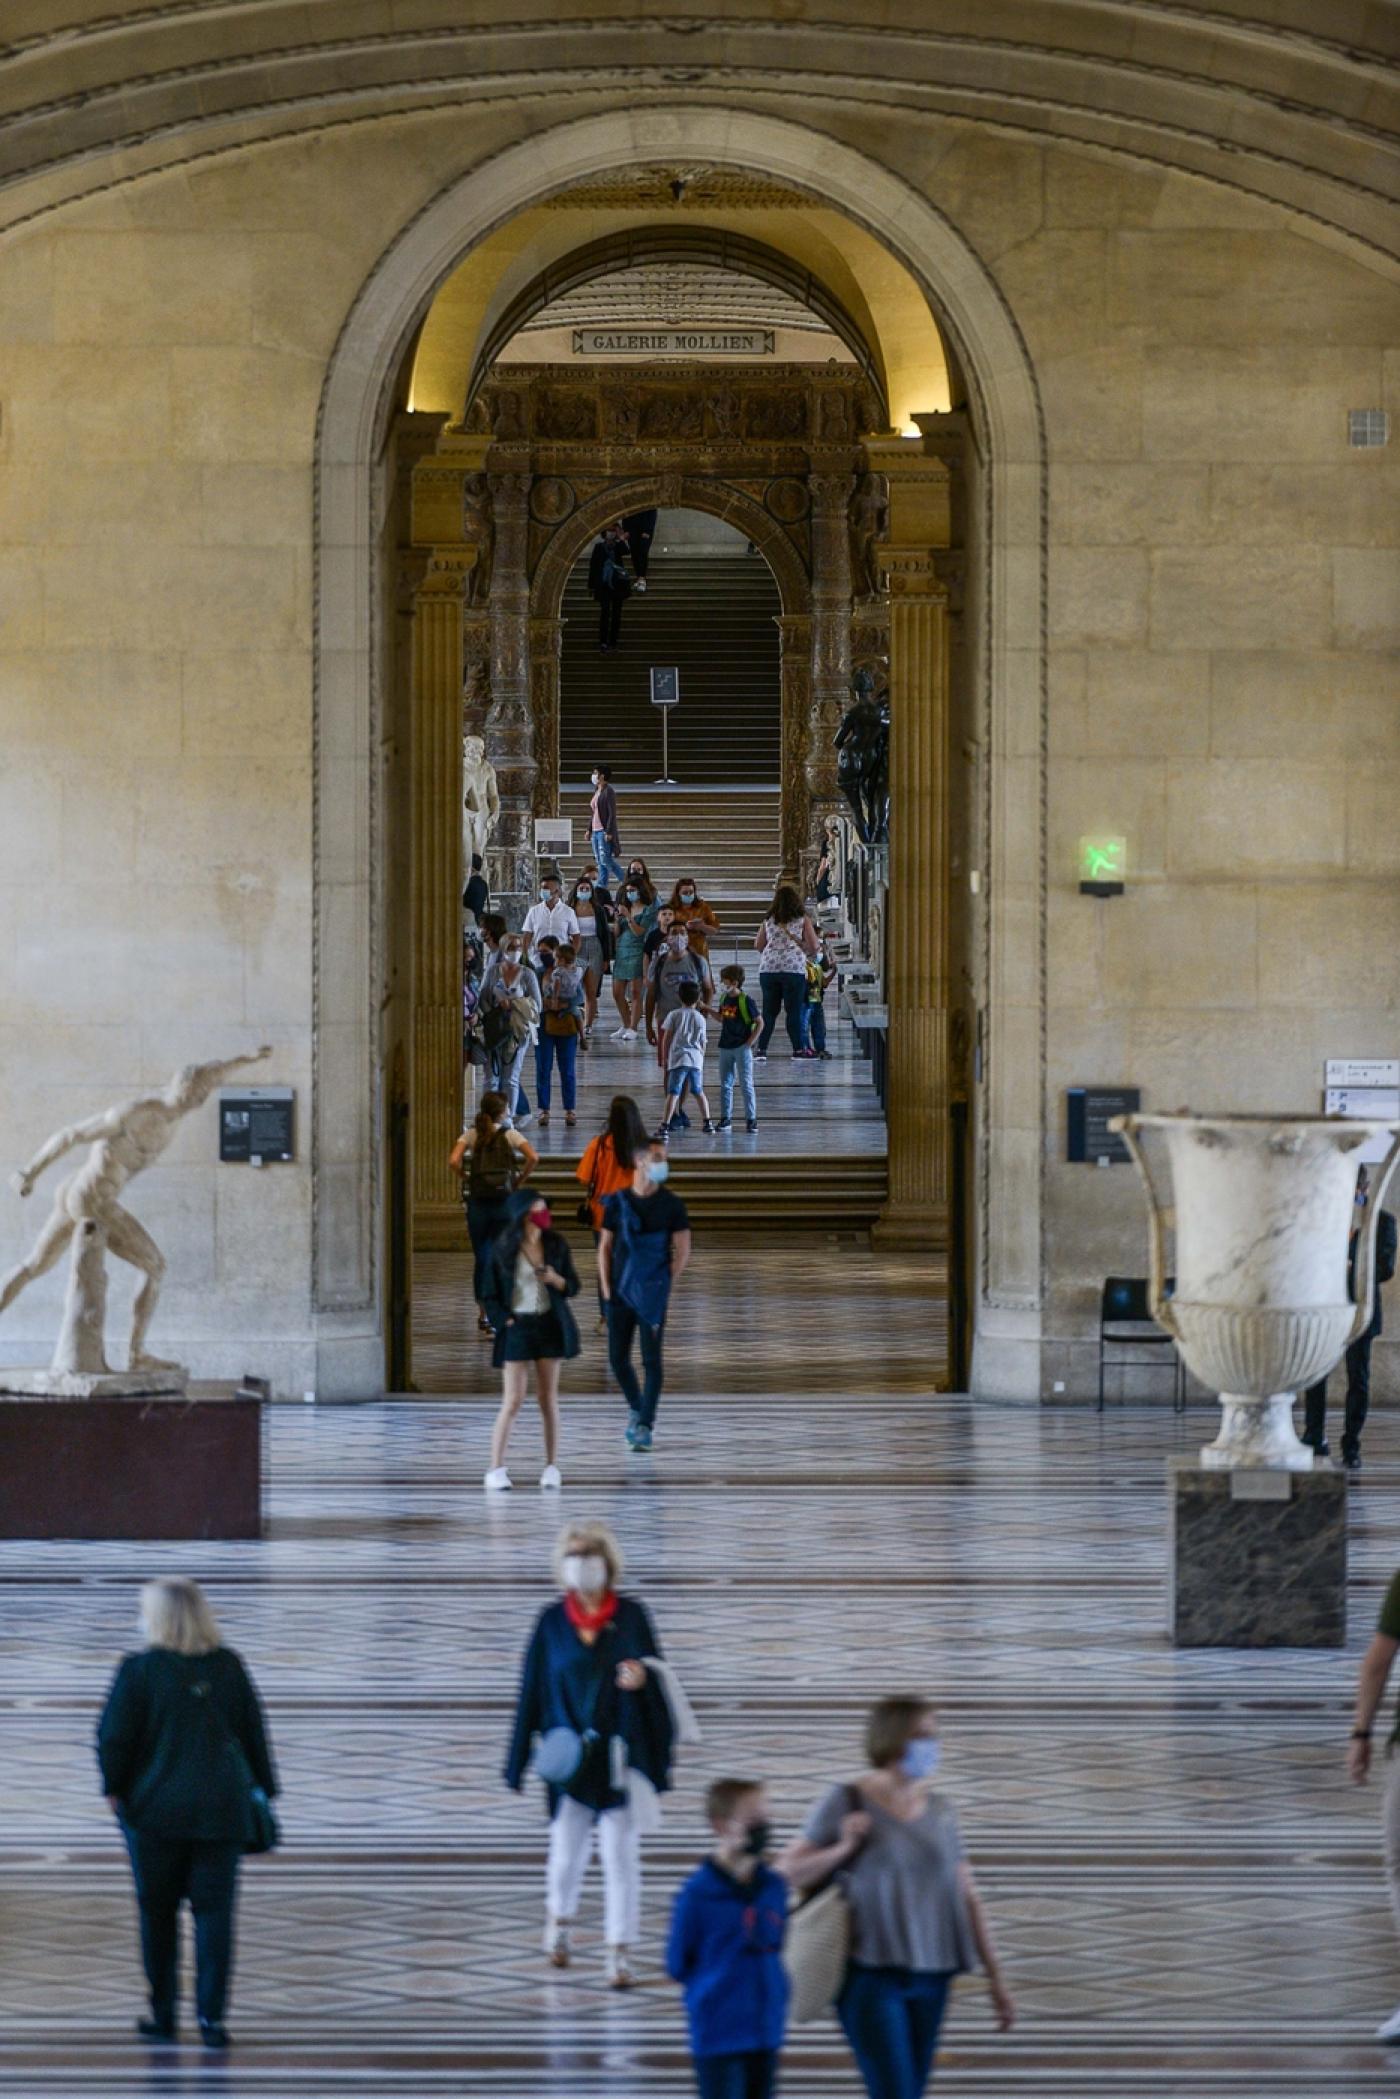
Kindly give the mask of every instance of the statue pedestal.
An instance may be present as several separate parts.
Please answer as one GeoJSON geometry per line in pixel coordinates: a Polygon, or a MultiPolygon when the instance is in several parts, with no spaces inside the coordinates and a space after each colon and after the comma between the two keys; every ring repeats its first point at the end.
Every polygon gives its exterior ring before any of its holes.
{"type": "MultiPolygon", "coordinates": [[[[145,1373],[145,1390],[135,1396],[55,1391],[0,1394],[0,1539],[239,1539],[262,1537],[262,1401],[206,1387],[194,1395],[152,1392],[149,1387],[162,1373],[145,1373]]],[[[55,1384],[113,1385],[128,1382],[116,1373],[3,1372],[0,1384],[23,1377],[55,1384]]]]}
{"type": "Polygon", "coordinates": [[[150,1396],[183,1396],[188,1388],[185,1370],[117,1372],[113,1371],[58,1371],[51,1369],[0,1369],[0,1394],[53,1399],[90,1398],[128,1398],[150,1396]]]}
{"type": "Polygon", "coordinates": [[[1169,1628],[1174,1645],[1185,1647],[1342,1647],[1346,1638],[1347,1476],[1326,1466],[1306,1473],[1262,1468],[1211,1469],[1185,1457],[1168,1460],[1169,1536],[1169,1628]]]}

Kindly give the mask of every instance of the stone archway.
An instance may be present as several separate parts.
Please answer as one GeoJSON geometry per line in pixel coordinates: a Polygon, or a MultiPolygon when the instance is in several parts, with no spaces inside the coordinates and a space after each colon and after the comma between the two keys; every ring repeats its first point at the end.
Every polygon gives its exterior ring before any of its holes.
{"type": "MultiPolygon", "coordinates": [[[[870,157],[808,126],[743,110],[646,104],[567,122],[508,149],[446,187],[388,248],[351,307],[328,370],[317,424],[315,601],[315,894],[313,970],[313,1297],[318,1339],[318,1389],[347,1396],[381,1389],[384,1363],[382,1277],[377,1255],[382,1195],[376,1122],[386,857],[376,777],[376,739],[389,672],[380,603],[381,462],[397,370],[437,287],[474,242],[521,208],[602,171],[681,155],[769,174],[845,213],[897,255],[923,289],[961,365],[983,462],[968,547],[980,587],[986,898],[978,924],[981,1082],[976,1105],[979,1235],[973,1388],[1033,1399],[1040,1391],[1041,1199],[1045,1121],[1044,1002],[1045,441],[1038,391],[1025,346],[1002,294],[975,252],[929,199],[870,157]]],[[[944,790],[935,749],[915,736],[906,788],[913,816],[944,790]]],[[[890,544],[890,571],[918,581],[920,548],[890,544]]],[[[920,992],[898,971],[893,1005],[920,992]]]]}

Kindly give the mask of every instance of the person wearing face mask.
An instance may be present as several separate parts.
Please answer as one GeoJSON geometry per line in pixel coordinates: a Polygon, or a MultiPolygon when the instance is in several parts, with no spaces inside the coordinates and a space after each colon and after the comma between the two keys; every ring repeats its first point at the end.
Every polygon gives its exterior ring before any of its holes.
{"type": "Polygon", "coordinates": [[[658,1639],[643,1603],[618,1591],[624,1563],[616,1540],[604,1524],[585,1522],[566,1526],[557,1543],[554,1568],[564,1595],[540,1613],[527,1648],[504,1775],[508,1787],[521,1792],[533,1760],[544,1765],[550,1818],[544,1950],[552,1966],[566,1969],[574,1957],[570,1934],[595,1837],[602,1861],[607,1978],[613,1989],[632,1987],[631,1951],[639,1937],[641,1898],[641,1836],[657,1824],[656,1797],[669,1789],[675,1729],[658,1639]],[[561,1738],[566,1753],[558,1764],[552,1760],[561,1738]]]}
{"type": "Polygon", "coordinates": [[[661,1144],[654,1141],[637,1154],[630,1185],[607,1197],[603,1205],[603,1224],[598,1236],[598,1274],[609,1330],[609,1365],[630,1408],[625,1440],[633,1451],[650,1451],[662,1387],[664,1327],[672,1289],[689,1263],[692,1241],[687,1208],[665,1185],[670,1169],[661,1144]],[[633,1340],[640,1338],[644,1383],[640,1384],[631,1359],[633,1340]]]}
{"type": "Polygon", "coordinates": [[[596,765],[590,775],[593,792],[590,804],[590,836],[599,882],[605,885],[609,879],[622,880],[625,872],[619,858],[620,848],[617,814],[617,797],[611,782],[611,769],[604,765],[596,765]]]}
{"type": "Polygon", "coordinates": [[[955,1977],[980,1965],[987,1975],[994,2014],[1003,2032],[1014,2023],[1015,2011],[950,1801],[931,1787],[941,1759],[936,1714],[922,1698],[898,1697],[881,1700],[869,1712],[866,1732],[867,1770],[855,1781],[830,1788],[776,1864],[785,1877],[798,1890],[825,1884],[838,1871],[850,1913],[851,1957],[835,2008],[871,2099],[920,2099],[932,2074],[942,2022],[955,1977]]]}
{"type": "Polygon", "coordinates": [[[569,1301],[580,1289],[567,1239],[553,1228],[549,1205],[535,1190],[523,1189],[506,1197],[504,1219],[485,1264],[482,1304],[496,1336],[492,1362],[504,1373],[502,1403],[493,1428],[490,1465],[483,1483],[488,1492],[509,1491],[512,1484],[505,1460],[510,1431],[527,1395],[530,1364],[535,1366],[537,1395],[543,1428],[545,1463],[540,1479],[540,1488],[557,1490],[562,1484],[558,1463],[559,1423],[558,1395],[561,1362],[579,1354],[578,1329],[569,1301]]]}
{"type": "Polygon", "coordinates": [[[557,873],[545,873],[541,879],[539,900],[530,907],[524,918],[522,930],[533,961],[542,937],[550,935],[558,942],[567,942],[577,948],[580,935],[578,920],[571,906],[563,900],[562,883],[557,873]]]}
{"type": "Polygon", "coordinates": [[[700,2099],[773,2099],[790,1989],[782,1958],[788,1907],[788,1883],[764,1860],[772,1832],[766,1792],[756,1780],[727,1778],[712,1783],[706,1795],[706,1815],[715,1840],[709,1856],[684,1884],[675,1899],[668,1942],[667,1970],[684,1991],[693,2063],[700,2099]]]}
{"type": "Polygon", "coordinates": [[[504,1094],[512,1109],[517,1127],[529,1119],[518,1080],[529,1047],[534,1037],[542,1006],[542,992],[537,974],[524,963],[521,936],[509,935],[502,941],[496,965],[485,977],[480,1009],[492,1088],[504,1094]]]}
{"type": "Polygon", "coordinates": [[[623,1024],[613,1033],[613,1040],[628,1042],[635,1040],[642,1023],[646,939],[656,925],[657,907],[653,886],[645,872],[634,872],[642,864],[634,861],[627,874],[618,904],[617,942],[612,971],[614,998],[623,1024]]]}
{"type": "Polygon", "coordinates": [[[576,952],[583,975],[585,994],[584,1036],[586,1041],[596,1021],[598,1000],[602,981],[613,959],[613,923],[615,908],[612,896],[601,880],[583,874],[575,883],[567,899],[580,929],[576,952]]]}
{"type": "Polygon", "coordinates": [[[675,884],[669,902],[673,922],[686,927],[691,952],[707,958],[710,936],[719,932],[719,922],[710,904],[701,898],[695,878],[681,877],[675,884]]]}
{"type": "Polygon", "coordinates": [[[645,1023],[648,1042],[657,1047],[659,1065],[665,1070],[665,1049],[662,1033],[663,1023],[681,1006],[680,985],[688,980],[696,985],[700,1004],[708,1010],[714,1004],[713,976],[706,956],[691,952],[688,934],[685,925],[672,922],[667,928],[664,945],[653,961],[648,972],[645,1008],[645,1023]]]}

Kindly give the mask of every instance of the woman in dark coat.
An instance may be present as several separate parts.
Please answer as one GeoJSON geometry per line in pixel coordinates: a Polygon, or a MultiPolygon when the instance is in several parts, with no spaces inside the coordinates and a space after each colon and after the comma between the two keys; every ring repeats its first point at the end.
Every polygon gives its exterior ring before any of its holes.
{"type": "Polygon", "coordinates": [[[151,2017],[138,2021],[138,2032],[149,2041],[176,2038],[178,1909],[187,1898],[194,1916],[199,2024],[205,2047],[219,2051],[229,2044],[224,2018],[233,1954],[233,1923],[239,1861],[254,1833],[250,1792],[254,1785],[270,1800],[279,1790],[258,1695],[238,1655],[222,1645],[217,1625],[196,1582],[167,1578],[146,1584],[140,1601],[148,1648],[123,1658],[96,1731],[103,1790],[119,1821],[129,1852],[139,1905],[142,1955],[150,1991],[151,2017]]]}
{"type": "Polygon", "coordinates": [[[512,1484],[505,1462],[509,1434],[528,1391],[530,1364],[535,1364],[538,1403],[542,1420],[546,1460],[539,1484],[554,1491],[563,1485],[558,1465],[560,1365],[580,1352],[579,1332],[569,1300],[579,1292],[579,1281],[567,1240],[552,1227],[547,1200],[535,1190],[523,1189],[506,1197],[503,1224],[492,1244],[484,1268],[482,1304],[496,1336],[492,1361],[503,1373],[502,1403],[493,1430],[490,1467],[483,1482],[488,1491],[508,1491],[512,1484]]]}
{"type": "Polygon", "coordinates": [[[522,1791],[535,1739],[562,1728],[582,1737],[583,1755],[572,1777],[547,1787],[551,1824],[547,1874],[547,1918],[544,1949],[554,1967],[570,1965],[569,1936],[595,1834],[602,1859],[608,1982],[615,1989],[631,1988],[630,1950],[638,1935],[641,1894],[640,1836],[656,1824],[656,1796],[669,1788],[674,1731],[658,1641],[643,1603],[617,1591],[622,1555],[613,1534],[599,1523],[576,1523],[563,1530],[556,1549],[556,1572],[564,1595],[538,1618],[525,1658],[515,1723],[504,1771],[508,1786],[522,1791]]]}

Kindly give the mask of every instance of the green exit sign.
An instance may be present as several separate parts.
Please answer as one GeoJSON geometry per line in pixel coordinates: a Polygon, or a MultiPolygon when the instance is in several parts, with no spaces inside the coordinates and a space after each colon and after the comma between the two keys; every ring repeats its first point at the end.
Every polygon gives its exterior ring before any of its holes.
{"type": "Polygon", "coordinates": [[[1126,872],[1127,842],[1123,837],[1107,835],[1081,837],[1079,848],[1079,876],[1081,881],[1095,883],[1123,883],[1126,872]]]}

